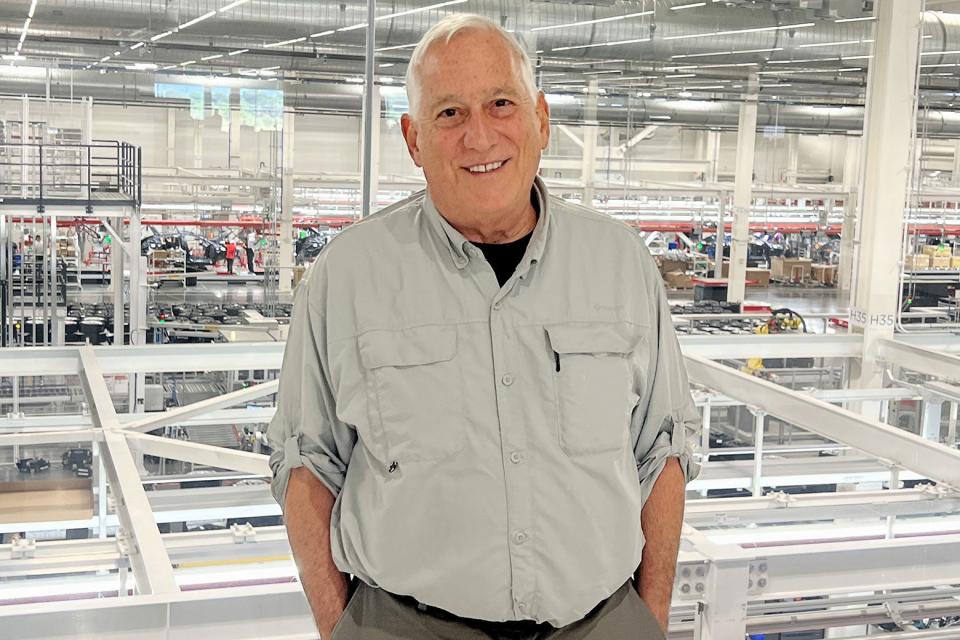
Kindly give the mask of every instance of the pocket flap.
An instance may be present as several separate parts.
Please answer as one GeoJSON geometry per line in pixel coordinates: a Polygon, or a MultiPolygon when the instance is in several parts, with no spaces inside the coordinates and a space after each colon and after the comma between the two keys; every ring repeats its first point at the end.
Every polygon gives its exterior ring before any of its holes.
{"type": "Polygon", "coordinates": [[[545,326],[552,350],[559,354],[578,354],[601,353],[628,354],[634,351],[639,340],[639,333],[634,325],[625,322],[607,323],[578,322],[580,323],[562,323],[545,326]]]}
{"type": "Polygon", "coordinates": [[[367,369],[391,366],[398,367],[421,365],[452,360],[456,353],[457,341],[457,333],[455,328],[449,327],[426,326],[397,330],[375,330],[366,332],[357,337],[361,361],[367,369]]]}

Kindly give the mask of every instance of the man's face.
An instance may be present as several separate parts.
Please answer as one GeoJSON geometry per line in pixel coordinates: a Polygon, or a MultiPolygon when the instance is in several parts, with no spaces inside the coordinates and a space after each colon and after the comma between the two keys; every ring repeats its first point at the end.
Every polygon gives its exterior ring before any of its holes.
{"type": "Polygon", "coordinates": [[[423,168],[431,196],[440,211],[475,228],[484,228],[484,223],[525,211],[530,201],[530,190],[539,165],[540,155],[549,138],[549,110],[541,92],[534,101],[522,81],[518,62],[499,34],[487,30],[472,29],[457,34],[448,44],[436,43],[428,50],[420,70],[420,96],[416,114],[403,116],[402,125],[410,154],[417,165],[423,168]]]}

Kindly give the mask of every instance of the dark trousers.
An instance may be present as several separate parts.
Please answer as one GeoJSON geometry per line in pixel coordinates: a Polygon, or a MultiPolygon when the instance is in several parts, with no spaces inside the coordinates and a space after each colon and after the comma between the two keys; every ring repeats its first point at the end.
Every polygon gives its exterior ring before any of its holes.
{"type": "Polygon", "coordinates": [[[246,248],[247,266],[248,270],[250,274],[255,274],[254,261],[254,250],[249,247],[246,248]]]}
{"type": "Polygon", "coordinates": [[[412,599],[396,596],[360,583],[332,635],[332,640],[665,640],[666,637],[652,613],[639,596],[632,582],[628,582],[609,598],[600,604],[583,619],[560,629],[548,625],[527,621],[499,623],[464,619],[436,609],[420,607],[412,599]]]}
{"type": "Polygon", "coordinates": [[[226,258],[227,267],[227,271],[229,274],[233,274],[233,268],[234,258],[226,258]]]}

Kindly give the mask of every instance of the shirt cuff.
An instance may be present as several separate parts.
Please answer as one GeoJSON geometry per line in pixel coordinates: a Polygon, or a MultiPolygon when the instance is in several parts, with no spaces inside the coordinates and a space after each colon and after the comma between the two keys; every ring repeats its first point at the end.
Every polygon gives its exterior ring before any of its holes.
{"type": "Polygon", "coordinates": [[[271,483],[271,490],[275,499],[283,510],[290,473],[294,468],[305,467],[329,490],[333,497],[337,498],[343,486],[345,476],[327,456],[321,453],[303,452],[300,447],[300,435],[291,435],[271,454],[269,462],[273,475],[271,483]]]}
{"type": "Polygon", "coordinates": [[[686,484],[697,477],[700,471],[700,465],[695,461],[692,446],[687,437],[686,431],[693,426],[673,416],[667,416],[653,445],[642,461],[636,465],[641,485],[641,502],[645,504],[668,459],[673,457],[678,459],[686,484]]]}

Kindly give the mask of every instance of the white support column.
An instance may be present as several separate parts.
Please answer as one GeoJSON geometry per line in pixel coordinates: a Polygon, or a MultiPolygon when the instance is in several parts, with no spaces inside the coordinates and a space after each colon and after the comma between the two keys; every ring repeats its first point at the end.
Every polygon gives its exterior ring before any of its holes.
{"type": "Polygon", "coordinates": [[[707,571],[702,601],[703,607],[695,622],[694,637],[698,640],[727,640],[746,637],[746,617],[747,591],[749,579],[749,561],[741,559],[712,560],[707,571]]]}
{"type": "Polygon", "coordinates": [[[955,141],[954,152],[952,176],[952,183],[957,186],[960,186],[960,140],[955,141]]]}
{"type": "Polygon", "coordinates": [[[193,168],[202,168],[203,164],[203,158],[202,121],[198,120],[193,120],[193,160],[192,164],[193,168]]]}
{"type": "Polygon", "coordinates": [[[708,167],[704,182],[710,183],[714,183],[718,181],[718,172],[720,145],[720,131],[710,130],[706,132],[706,154],[704,159],[708,161],[708,167]]]}
{"type": "MultiPolygon", "coordinates": [[[[864,335],[864,357],[852,366],[852,386],[856,388],[874,388],[882,386],[883,367],[875,355],[879,339],[891,338],[900,295],[896,286],[901,255],[901,236],[911,168],[909,160],[915,124],[915,84],[923,0],[882,0],[877,3],[874,56],[868,80],[864,138],[865,150],[860,202],[863,214],[860,218],[858,260],[851,305],[865,321],[863,328],[853,328],[864,335]]],[[[872,403],[860,409],[875,415],[872,403]]]]}
{"type": "Polygon", "coordinates": [[[88,97],[83,100],[84,112],[84,125],[81,131],[81,138],[82,144],[91,144],[94,137],[93,126],[93,97],[88,97]]]}
{"type": "MultiPolygon", "coordinates": [[[[754,74],[748,81],[746,93],[740,107],[736,163],[734,198],[734,217],[730,256],[730,263],[727,300],[731,302],[742,302],[745,297],[745,286],[749,237],[749,222],[752,199],[752,187],[755,147],[757,115],[757,79],[754,74]]],[[[718,255],[718,264],[722,261],[718,255]]]]}
{"type": "MultiPolygon", "coordinates": [[[[373,97],[373,108],[374,120],[370,126],[370,142],[371,146],[370,153],[370,181],[369,185],[370,209],[370,215],[378,211],[377,202],[377,193],[379,188],[381,135],[381,91],[379,85],[373,85],[372,93],[373,97]]],[[[364,136],[365,128],[361,126],[361,150],[365,144],[364,136]]],[[[361,173],[363,170],[363,153],[361,153],[360,161],[361,165],[361,173]]]]}
{"type": "Polygon", "coordinates": [[[241,162],[241,128],[239,114],[239,110],[235,110],[231,109],[229,117],[228,152],[228,168],[238,170],[242,169],[241,162]]]}
{"type": "Polygon", "coordinates": [[[176,140],[176,110],[172,108],[167,108],[166,113],[166,161],[168,169],[176,166],[175,140],[176,140]]]}
{"type": "Polygon", "coordinates": [[[752,484],[752,493],[754,497],[760,497],[763,495],[762,472],[762,463],[766,414],[762,411],[752,411],[754,418],[754,464],[752,484]]]}
{"type": "Polygon", "coordinates": [[[593,78],[588,84],[585,108],[585,125],[583,129],[583,148],[581,170],[581,180],[584,186],[582,204],[589,207],[593,205],[595,193],[595,180],[598,126],[597,122],[598,80],[593,78]]]}
{"type": "Polygon", "coordinates": [[[799,134],[792,133],[787,135],[787,167],[783,177],[783,182],[787,184],[794,185],[798,184],[799,150],[799,134]]]}
{"type": "MultiPolygon", "coordinates": [[[[29,148],[25,146],[21,152],[21,195],[25,198],[29,197],[29,188],[30,180],[29,169],[30,165],[34,160],[30,157],[29,148]]],[[[21,117],[22,121],[21,132],[21,143],[25,145],[29,143],[29,125],[30,111],[29,96],[23,95],[21,102],[21,117]]]]}
{"type": "Polygon", "coordinates": [[[843,182],[845,191],[843,220],[841,232],[840,257],[838,281],[840,290],[845,293],[850,292],[855,254],[855,247],[857,212],[857,198],[860,179],[860,171],[861,137],[847,136],[843,174],[843,182]]]}
{"type": "Polygon", "coordinates": [[[951,402],[949,406],[948,433],[945,442],[946,446],[953,448],[956,446],[957,434],[958,412],[958,402],[951,402]]]}
{"type": "Polygon", "coordinates": [[[281,209],[280,213],[278,266],[279,292],[290,292],[292,288],[292,267],[294,262],[293,217],[294,151],[294,112],[285,112],[283,118],[282,147],[282,162],[281,209]]]}

